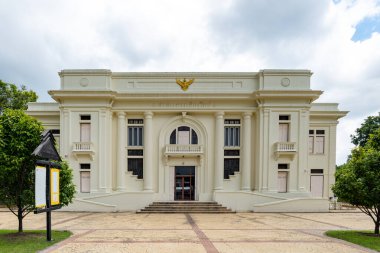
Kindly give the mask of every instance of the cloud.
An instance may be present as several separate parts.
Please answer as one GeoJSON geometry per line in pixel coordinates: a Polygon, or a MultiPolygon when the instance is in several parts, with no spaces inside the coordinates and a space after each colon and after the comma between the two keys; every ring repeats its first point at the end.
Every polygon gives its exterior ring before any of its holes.
{"type": "Polygon", "coordinates": [[[318,36],[325,29],[325,25],[322,21],[326,15],[325,10],[329,3],[327,0],[317,1],[309,1],[295,0],[287,1],[286,4],[280,4],[275,0],[258,0],[254,1],[244,0],[238,0],[231,6],[217,13],[215,13],[211,24],[217,33],[219,33],[219,37],[245,48],[250,48],[251,43],[259,43],[273,45],[273,42],[280,43],[290,40],[297,40],[301,38],[310,40],[318,36]]]}
{"type": "Polygon", "coordinates": [[[268,1],[262,0],[253,1],[243,0],[233,2],[236,3],[220,13],[217,13],[211,23],[211,26],[219,42],[219,51],[225,55],[234,55],[243,52],[247,54],[251,54],[252,58],[260,60],[261,64],[260,68],[293,68],[297,67],[308,68],[304,61],[310,58],[313,51],[318,42],[325,37],[329,30],[329,25],[326,20],[328,16],[328,8],[331,3],[327,0],[319,1],[310,1],[292,0],[280,5],[278,1],[272,0],[268,1]]]}
{"type": "Polygon", "coordinates": [[[338,147],[337,156],[338,164],[344,162],[350,149],[350,136],[365,118],[380,111],[380,101],[377,97],[380,91],[380,36],[377,29],[369,29],[370,36],[360,40],[352,39],[354,35],[366,28],[366,20],[376,18],[380,15],[380,1],[372,0],[363,1],[349,0],[336,1],[322,0],[292,0],[286,1],[264,0],[201,0],[185,1],[165,0],[159,1],[149,0],[133,1],[111,0],[57,1],[39,0],[35,1],[23,0],[11,2],[0,0],[0,32],[3,36],[0,49],[0,79],[18,84],[23,84],[39,93],[40,101],[51,101],[46,91],[59,88],[58,70],[69,68],[106,68],[115,71],[257,71],[264,68],[307,68],[313,71],[312,88],[326,91],[317,102],[340,102],[340,109],[351,111],[338,127],[338,147]]]}

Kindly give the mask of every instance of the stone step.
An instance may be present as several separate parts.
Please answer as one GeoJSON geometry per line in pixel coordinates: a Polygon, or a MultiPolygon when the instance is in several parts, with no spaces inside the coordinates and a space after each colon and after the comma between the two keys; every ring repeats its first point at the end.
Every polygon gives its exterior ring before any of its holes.
{"type": "Polygon", "coordinates": [[[176,204],[171,205],[165,204],[151,204],[148,206],[157,207],[163,206],[176,207],[190,207],[188,208],[195,207],[220,207],[223,206],[219,204],[213,205],[192,205],[176,204]]]}
{"type": "Polygon", "coordinates": [[[210,213],[214,214],[221,213],[236,213],[236,212],[229,210],[220,210],[216,211],[210,210],[203,210],[199,211],[193,210],[194,211],[188,210],[183,211],[175,210],[143,210],[145,209],[135,212],[138,213],[210,213]]]}
{"type": "Polygon", "coordinates": [[[180,204],[187,205],[221,205],[216,202],[207,202],[189,201],[172,201],[170,202],[154,202],[150,205],[156,205],[154,204],[161,205],[176,205],[180,204]]]}
{"type": "Polygon", "coordinates": [[[150,211],[180,211],[178,212],[185,211],[223,211],[230,210],[226,208],[220,209],[181,209],[165,208],[159,208],[149,209],[145,208],[141,210],[150,211]]]}
{"type": "Polygon", "coordinates": [[[170,202],[154,202],[148,206],[141,210],[136,213],[235,213],[218,203],[213,201],[204,202],[192,201],[172,201],[170,202]]]}
{"type": "Polygon", "coordinates": [[[177,205],[179,206],[169,205],[150,205],[145,208],[170,208],[187,209],[192,209],[196,208],[207,209],[214,208],[212,209],[219,208],[226,208],[222,206],[183,206],[177,205]]]}
{"type": "Polygon", "coordinates": [[[227,210],[227,208],[173,208],[165,207],[161,207],[159,208],[144,208],[143,210],[151,211],[154,210],[169,210],[186,211],[198,211],[207,210],[214,211],[223,210],[227,210]]]}

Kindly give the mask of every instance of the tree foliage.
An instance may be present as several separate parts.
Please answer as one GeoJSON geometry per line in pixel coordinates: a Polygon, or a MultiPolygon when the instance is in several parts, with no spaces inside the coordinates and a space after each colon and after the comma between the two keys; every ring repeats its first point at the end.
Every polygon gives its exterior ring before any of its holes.
{"type": "MultiPolygon", "coordinates": [[[[35,162],[37,157],[31,155],[35,148],[39,145],[41,136],[43,129],[42,125],[35,119],[27,115],[21,110],[16,110],[6,109],[0,117],[0,144],[0,202],[4,203],[18,218],[19,222],[19,231],[22,232],[22,219],[30,212],[34,209],[34,190],[35,162]]],[[[69,204],[74,195],[75,188],[72,182],[72,172],[69,168],[66,163],[62,163],[62,169],[60,174],[61,198],[63,206],[69,204]]]]}
{"type": "Polygon", "coordinates": [[[342,201],[347,202],[359,208],[361,211],[370,216],[375,224],[375,233],[379,235],[380,217],[380,138],[380,129],[376,129],[372,134],[369,134],[369,138],[364,146],[359,146],[352,150],[350,158],[347,163],[340,168],[336,173],[336,182],[332,189],[337,197],[342,201]]]}
{"type": "Polygon", "coordinates": [[[27,103],[29,102],[33,102],[37,101],[38,96],[35,92],[31,90],[27,90],[25,86],[21,86],[20,89],[14,84],[6,83],[0,80],[0,115],[3,110],[4,110],[8,108],[11,109],[19,109],[26,110],[27,108],[27,103]]]}
{"type": "Polygon", "coordinates": [[[36,120],[27,115],[22,110],[14,110],[6,109],[0,117],[0,124],[2,129],[0,138],[4,141],[0,146],[0,199],[20,220],[32,210],[33,206],[33,188],[32,186],[34,181],[33,176],[35,158],[31,154],[40,142],[40,136],[43,129],[40,123],[36,120]]]}
{"type": "Polygon", "coordinates": [[[380,128],[380,115],[378,116],[369,116],[361,125],[361,127],[356,129],[355,134],[351,136],[352,143],[358,146],[364,147],[368,140],[369,140],[370,134],[374,133],[376,130],[380,128]]]}
{"type": "Polygon", "coordinates": [[[60,189],[60,199],[61,205],[66,206],[71,203],[74,197],[76,190],[75,191],[75,186],[73,183],[73,170],[71,169],[66,161],[61,161],[63,162],[57,162],[61,164],[60,177],[60,183],[59,181],[60,189]]]}

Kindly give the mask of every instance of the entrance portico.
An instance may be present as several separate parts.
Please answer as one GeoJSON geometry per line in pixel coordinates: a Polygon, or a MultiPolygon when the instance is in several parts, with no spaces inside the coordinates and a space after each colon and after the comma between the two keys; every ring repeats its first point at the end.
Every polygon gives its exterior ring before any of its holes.
{"type": "Polygon", "coordinates": [[[163,152],[159,154],[163,161],[162,165],[164,169],[163,178],[159,180],[159,188],[164,200],[170,201],[177,200],[206,200],[199,196],[202,195],[202,185],[206,176],[205,158],[207,154],[205,147],[207,144],[205,127],[195,118],[183,112],[181,116],[176,116],[169,120],[166,126],[163,126],[160,136],[159,144],[162,148],[163,152]]]}

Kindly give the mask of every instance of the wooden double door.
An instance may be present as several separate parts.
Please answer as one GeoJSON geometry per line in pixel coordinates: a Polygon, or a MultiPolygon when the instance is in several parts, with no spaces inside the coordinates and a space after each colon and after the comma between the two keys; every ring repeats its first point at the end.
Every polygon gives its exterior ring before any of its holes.
{"type": "Polygon", "coordinates": [[[195,200],[195,166],[176,166],[175,169],[175,177],[174,196],[174,200],[183,200],[181,201],[187,200],[192,201],[190,200],[195,200]]]}

